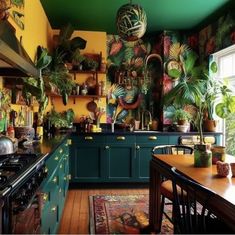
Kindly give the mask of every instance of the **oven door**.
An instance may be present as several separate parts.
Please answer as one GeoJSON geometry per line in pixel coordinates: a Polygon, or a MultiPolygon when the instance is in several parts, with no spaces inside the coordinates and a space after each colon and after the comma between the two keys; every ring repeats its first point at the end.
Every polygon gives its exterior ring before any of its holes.
{"type": "Polygon", "coordinates": [[[29,204],[22,205],[24,206],[19,205],[17,199],[13,199],[12,201],[11,222],[11,233],[14,234],[36,234],[40,233],[40,217],[41,219],[40,213],[41,193],[38,191],[31,199],[28,203],[29,204]]]}
{"type": "Polygon", "coordinates": [[[14,234],[35,234],[40,233],[41,213],[42,194],[40,190],[40,186],[45,176],[44,174],[45,170],[44,164],[40,169],[36,169],[35,171],[30,174],[23,180],[14,188],[10,192],[4,196],[3,219],[3,233],[14,234]]]}

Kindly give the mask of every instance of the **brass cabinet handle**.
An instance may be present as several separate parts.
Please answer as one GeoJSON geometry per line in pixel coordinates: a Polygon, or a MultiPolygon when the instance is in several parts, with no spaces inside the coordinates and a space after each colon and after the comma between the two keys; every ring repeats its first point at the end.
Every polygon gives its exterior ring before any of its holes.
{"type": "Polygon", "coordinates": [[[60,169],[64,168],[63,167],[63,164],[60,164],[60,169]]]}
{"type": "Polygon", "coordinates": [[[57,210],[56,206],[54,207],[53,208],[52,206],[51,211],[54,212],[57,210]]]}
{"type": "Polygon", "coordinates": [[[59,157],[57,155],[54,159],[54,160],[58,161],[59,159],[59,157]]]}
{"type": "Polygon", "coordinates": [[[65,177],[64,175],[64,181],[68,180],[67,179],[66,175],[65,177]]]}
{"type": "Polygon", "coordinates": [[[157,140],[157,137],[155,136],[149,136],[149,138],[147,139],[152,140],[157,140]]]}
{"type": "Polygon", "coordinates": [[[110,147],[109,146],[105,146],[105,149],[109,149],[110,147]]]}
{"type": "Polygon", "coordinates": [[[68,180],[71,180],[71,174],[68,174],[67,177],[68,180]]]}
{"type": "Polygon", "coordinates": [[[63,151],[63,149],[60,149],[59,151],[60,155],[63,151]]]}
{"type": "Polygon", "coordinates": [[[93,140],[93,137],[91,136],[85,136],[85,140],[93,140]]]}
{"type": "Polygon", "coordinates": [[[57,183],[57,177],[55,176],[52,181],[55,183],[57,183]]]}
{"type": "Polygon", "coordinates": [[[44,173],[48,173],[48,168],[46,167],[45,166],[44,173]]]}
{"type": "Polygon", "coordinates": [[[123,136],[117,136],[117,138],[115,139],[120,140],[125,140],[125,137],[123,136]]]}
{"type": "Polygon", "coordinates": [[[70,145],[72,144],[72,140],[70,139],[67,140],[67,145],[65,146],[70,145]]]}
{"type": "Polygon", "coordinates": [[[43,200],[46,201],[48,200],[48,194],[47,193],[43,193],[43,200]]]}
{"type": "Polygon", "coordinates": [[[136,149],[140,149],[140,146],[138,145],[137,144],[136,149]]]}

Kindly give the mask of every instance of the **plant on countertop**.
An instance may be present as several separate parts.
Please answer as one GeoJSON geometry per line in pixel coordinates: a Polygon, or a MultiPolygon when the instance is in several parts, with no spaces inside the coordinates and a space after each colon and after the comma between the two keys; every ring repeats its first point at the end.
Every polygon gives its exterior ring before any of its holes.
{"type": "Polygon", "coordinates": [[[58,129],[63,128],[71,128],[74,118],[75,115],[73,110],[72,109],[68,109],[67,111],[62,112],[58,112],[53,108],[47,115],[46,117],[54,127],[58,129]]]}
{"type": "Polygon", "coordinates": [[[190,122],[192,118],[191,114],[186,111],[183,109],[176,109],[173,115],[173,121],[177,122],[180,125],[184,125],[182,124],[186,123],[190,122]]]}
{"type": "Polygon", "coordinates": [[[230,89],[221,81],[213,77],[213,76],[217,71],[217,65],[214,61],[210,64],[209,68],[209,72],[204,72],[204,76],[203,81],[204,79],[204,85],[202,91],[202,98],[203,104],[202,104],[204,111],[203,124],[204,122],[204,129],[208,131],[214,131],[216,126],[215,115],[215,113],[218,117],[222,118],[226,118],[230,113],[234,113],[235,111],[235,97],[230,89]],[[219,102],[218,104],[218,100],[220,100],[219,102]]]}

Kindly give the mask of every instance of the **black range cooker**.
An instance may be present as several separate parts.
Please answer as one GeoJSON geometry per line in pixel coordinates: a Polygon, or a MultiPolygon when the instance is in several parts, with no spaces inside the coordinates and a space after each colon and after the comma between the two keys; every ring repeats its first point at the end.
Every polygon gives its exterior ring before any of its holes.
{"type": "Polygon", "coordinates": [[[0,227],[1,233],[15,234],[19,233],[29,234],[40,233],[40,220],[41,202],[42,202],[40,190],[40,185],[46,175],[45,160],[46,156],[41,156],[34,154],[25,154],[20,154],[0,155],[0,207],[1,211],[0,216],[0,227]]]}

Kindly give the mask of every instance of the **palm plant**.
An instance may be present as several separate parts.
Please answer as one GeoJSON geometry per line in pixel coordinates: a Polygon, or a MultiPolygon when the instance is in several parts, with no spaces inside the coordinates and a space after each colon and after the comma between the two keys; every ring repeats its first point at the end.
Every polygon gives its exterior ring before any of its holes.
{"type": "MultiPolygon", "coordinates": [[[[185,47],[181,48],[184,48],[183,53],[179,54],[181,68],[180,70],[176,68],[168,71],[168,74],[176,78],[180,77],[179,78],[175,87],[164,96],[163,101],[165,106],[174,106],[182,109],[186,105],[193,105],[197,107],[198,111],[196,117],[192,120],[200,134],[200,142],[203,143],[203,134],[202,130],[203,116],[205,108],[205,99],[202,92],[204,88],[205,81],[202,75],[203,73],[202,66],[195,66],[198,57],[196,53],[185,47]]],[[[178,53],[180,53],[180,47],[176,47],[178,48],[178,53]]]]}

